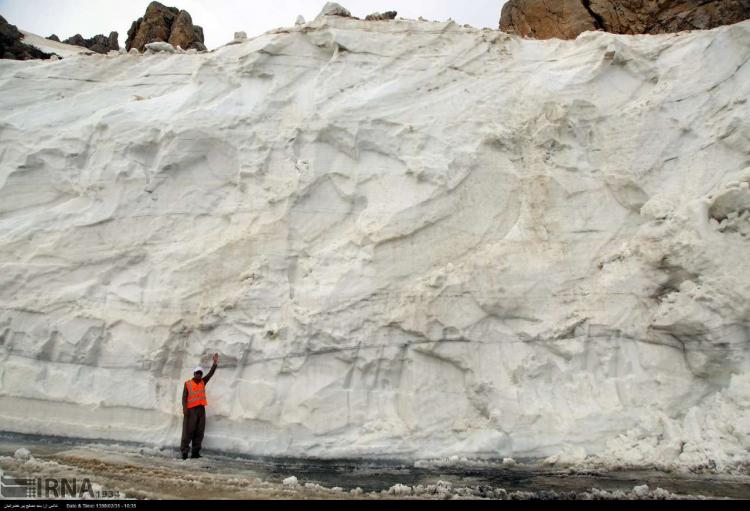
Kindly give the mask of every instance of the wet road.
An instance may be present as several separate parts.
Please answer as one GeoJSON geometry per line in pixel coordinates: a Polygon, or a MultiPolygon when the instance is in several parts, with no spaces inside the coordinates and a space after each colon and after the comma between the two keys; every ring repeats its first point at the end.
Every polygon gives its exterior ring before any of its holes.
{"type": "Polygon", "coordinates": [[[12,457],[18,448],[27,448],[40,463],[22,464],[6,459],[2,466],[5,471],[25,471],[25,477],[58,476],[67,472],[73,475],[89,475],[108,488],[117,488],[128,496],[139,498],[298,498],[299,494],[281,484],[286,477],[296,476],[307,493],[304,498],[348,498],[350,489],[361,488],[365,494],[372,492],[377,494],[398,484],[414,487],[418,485],[429,486],[445,480],[455,487],[484,487],[501,488],[509,492],[530,492],[542,498],[551,492],[577,494],[589,491],[593,488],[610,492],[616,491],[631,492],[635,486],[647,485],[652,489],[661,488],[677,495],[691,495],[719,498],[750,499],[750,475],[667,473],[653,470],[621,471],[576,470],[562,467],[552,467],[530,462],[507,466],[500,462],[449,466],[417,465],[394,461],[269,459],[253,458],[205,451],[206,459],[184,461],[178,459],[177,451],[146,448],[133,444],[112,443],[6,434],[0,434],[0,456],[12,457]],[[329,488],[340,487],[344,493],[331,494],[304,488],[305,483],[329,488]],[[199,476],[195,476],[196,466],[200,467],[199,476]]]}

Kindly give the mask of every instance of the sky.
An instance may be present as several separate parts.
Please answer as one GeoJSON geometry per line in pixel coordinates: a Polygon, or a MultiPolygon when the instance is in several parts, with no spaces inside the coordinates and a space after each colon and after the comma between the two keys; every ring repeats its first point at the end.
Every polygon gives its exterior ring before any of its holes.
{"type": "MultiPolygon", "coordinates": [[[[0,13],[7,21],[21,29],[45,37],[54,33],[63,39],[78,33],[88,38],[101,33],[107,36],[112,30],[119,33],[120,46],[124,46],[131,23],[143,15],[150,0],[0,0],[0,13]]],[[[308,22],[320,12],[326,0],[164,0],[163,4],[187,10],[191,15],[194,23],[203,27],[208,48],[213,49],[231,41],[235,32],[244,31],[252,38],[274,28],[294,25],[297,15],[303,15],[308,22]]],[[[353,15],[361,18],[373,12],[397,10],[400,17],[416,19],[420,16],[429,20],[444,21],[450,18],[461,24],[469,24],[478,28],[497,28],[504,0],[342,0],[338,2],[351,11],[353,15]]]]}

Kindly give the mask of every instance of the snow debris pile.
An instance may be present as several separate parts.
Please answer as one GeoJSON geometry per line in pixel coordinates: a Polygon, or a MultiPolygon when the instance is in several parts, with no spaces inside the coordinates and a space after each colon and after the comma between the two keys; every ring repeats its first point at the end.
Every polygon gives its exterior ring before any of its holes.
{"type": "Polygon", "coordinates": [[[483,485],[470,487],[456,486],[449,482],[439,481],[435,484],[410,486],[397,484],[386,491],[381,492],[381,496],[393,496],[403,499],[429,499],[446,500],[450,499],[475,500],[483,499],[504,500],[693,500],[705,498],[700,496],[674,494],[661,488],[651,489],[646,485],[634,487],[631,491],[616,490],[611,491],[594,488],[584,491],[557,491],[553,490],[533,491],[509,491],[505,489],[483,485]]]}
{"type": "Polygon", "coordinates": [[[28,449],[24,448],[20,448],[15,451],[15,452],[13,457],[17,460],[27,461],[33,458],[30,451],[28,449]]]}
{"type": "Polygon", "coordinates": [[[295,486],[299,485],[297,477],[293,476],[284,479],[282,483],[285,486],[295,486]]]}
{"type": "Polygon", "coordinates": [[[262,455],[340,457],[548,459],[551,464],[597,462],[727,469],[750,459],[750,123],[750,23],[675,35],[639,37],[587,32],[574,41],[537,41],[445,23],[393,20],[386,23],[324,15],[307,24],[272,32],[207,54],[75,57],[54,61],[0,61],[0,422],[11,431],[174,445],[180,439],[180,388],[194,366],[219,351],[222,363],[208,390],[210,415],[204,447],[262,455]]]}

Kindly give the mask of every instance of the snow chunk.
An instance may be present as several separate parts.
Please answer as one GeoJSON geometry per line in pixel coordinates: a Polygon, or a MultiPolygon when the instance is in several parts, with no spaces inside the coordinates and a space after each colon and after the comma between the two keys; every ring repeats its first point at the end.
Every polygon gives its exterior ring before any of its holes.
{"type": "Polygon", "coordinates": [[[675,207],[674,201],[662,196],[655,196],[646,203],[641,209],[641,216],[654,220],[662,220],[671,215],[675,207]]]}
{"type": "Polygon", "coordinates": [[[176,53],[177,51],[174,46],[168,43],[164,42],[154,42],[145,45],[145,48],[154,52],[172,53],[176,53]]]}
{"type": "Polygon", "coordinates": [[[650,489],[648,485],[641,485],[639,486],[635,486],[633,489],[633,494],[640,498],[646,497],[649,493],[650,489]]]}
{"type": "Polygon", "coordinates": [[[28,460],[32,459],[32,457],[31,453],[28,449],[24,448],[20,448],[16,450],[14,454],[14,458],[18,460],[28,460]]]}
{"type": "Polygon", "coordinates": [[[285,486],[295,486],[299,485],[297,477],[293,476],[289,476],[291,477],[285,478],[281,483],[285,486]]]}
{"type": "Polygon", "coordinates": [[[303,25],[306,23],[305,19],[302,15],[298,15],[295,22],[295,25],[300,26],[298,25],[303,25]]]}
{"type": "Polygon", "coordinates": [[[407,495],[411,495],[413,491],[412,487],[405,485],[401,484],[397,484],[388,489],[388,494],[399,496],[407,495]]]}

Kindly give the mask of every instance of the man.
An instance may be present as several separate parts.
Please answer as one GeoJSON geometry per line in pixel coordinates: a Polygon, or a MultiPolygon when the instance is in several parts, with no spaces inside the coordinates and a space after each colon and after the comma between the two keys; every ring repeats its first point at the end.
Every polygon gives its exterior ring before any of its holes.
{"type": "Polygon", "coordinates": [[[191,458],[201,458],[200,452],[205,428],[205,407],[207,403],[205,386],[213,376],[218,364],[219,354],[214,354],[212,367],[207,375],[203,378],[203,368],[195,367],[193,379],[184,382],[182,399],[183,417],[183,424],[181,444],[182,460],[187,459],[192,441],[192,451],[191,458]]]}

